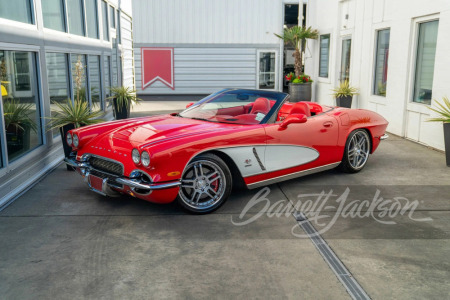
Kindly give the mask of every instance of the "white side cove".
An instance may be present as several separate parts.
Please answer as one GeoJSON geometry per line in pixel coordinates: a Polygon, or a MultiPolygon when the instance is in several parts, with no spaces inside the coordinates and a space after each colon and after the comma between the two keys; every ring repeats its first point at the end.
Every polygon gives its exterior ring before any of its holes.
{"type": "Polygon", "coordinates": [[[314,161],[319,157],[319,153],[314,149],[302,146],[282,145],[268,145],[266,146],[249,146],[219,149],[218,150],[230,156],[233,160],[241,173],[243,177],[251,176],[284,169],[301,165],[314,161]]]}

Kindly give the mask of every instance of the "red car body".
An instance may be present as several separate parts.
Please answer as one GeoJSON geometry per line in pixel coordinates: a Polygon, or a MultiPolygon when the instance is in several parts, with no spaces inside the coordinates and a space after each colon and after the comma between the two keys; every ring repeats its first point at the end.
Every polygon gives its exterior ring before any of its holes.
{"type": "MultiPolygon", "coordinates": [[[[108,195],[119,193],[126,193],[145,200],[158,203],[168,203],[174,201],[179,193],[182,175],[187,165],[200,154],[211,153],[219,157],[235,170],[233,177],[241,177],[248,188],[254,188],[276,182],[333,168],[341,164],[349,135],[356,130],[363,129],[370,137],[370,153],[374,152],[385,135],[387,121],[377,113],[366,110],[324,106],[311,102],[304,102],[312,115],[306,116],[293,112],[294,103],[289,103],[287,94],[275,109],[273,122],[262,124],[241,124],[212,122],[181,117],[176,114],[172,114],[113,121],[71,130],[69,134],[78,138],[78,147],[72,147],[77,156],[66,159],[67,163],[77,168],[93,190],[108,195]],[[149,152],[150,163],[146,168],[141,162],[137,163],[132,160],[132,149],[149,152]],[[146,184],[150,189],[143,189],[130,183],[136,177],[132,171],[145,176],[145,182],[139,181],[140,184],[146,184]],[[123,170],[114,171],[120,164],[123,170]]],[[[220,114],[228,116],[233,113],[231,108],[220,114]]]]}

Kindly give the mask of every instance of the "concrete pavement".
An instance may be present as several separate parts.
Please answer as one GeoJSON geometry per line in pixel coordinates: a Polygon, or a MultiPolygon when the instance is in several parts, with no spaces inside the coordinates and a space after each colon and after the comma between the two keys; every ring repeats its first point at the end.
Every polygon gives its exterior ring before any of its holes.
{"type": "MultiPolygon", "coordinates": [[[[275,215],[265,201],[253,206],[242,219],[240,214],[259,190],[235,190],[226,204],[213,214],[202,216],[186,215],[176,204],[158,205],[129,197],[106,198],[89,191],[76,173],[67,171],[62,165],[0,213],[0,297],[6,299],[73,299],[122,298],[137,299],[160,298],[286,298],[349,299],[347,292],[309,239],[295,236],[304,234],[291,214],[275,215]],[[235,224],[253,217],[257,219],[244,227],[235,224]]],[[[372,299],[403,299],[448,298],[450,271],[448,256],[450,252],[450,169],[446,167],[444,154],[391,135],[370,158],[367,167],[360,173],[348,175],[334,170],[269,186],[268,203],[280,208],[301,208],[319,232],[331,224],[321,235],[372,299]],[[372,201],[376,192],[384,200],[398,198],[404,207],[407,200],[419,204],[402,213],[381,215],[384,207],[377,207],[370,217],[347,216],[337,204],[367,199],[372,201]],[[333,193],[322,208],[305,205],[307,198],[319,203],[318,193],[333,193]],[[335,200],[345,194],[348,187],[348,195],[339,202],[335,200]],[[385,225],[379,221],[394,222],[385,225]]],[[[145,102],[132,110],[134,115],[181,110],[191,101],[145,102]]],[[[367,208],[362,208],[360,214],[367,212],[367,208]]]]}

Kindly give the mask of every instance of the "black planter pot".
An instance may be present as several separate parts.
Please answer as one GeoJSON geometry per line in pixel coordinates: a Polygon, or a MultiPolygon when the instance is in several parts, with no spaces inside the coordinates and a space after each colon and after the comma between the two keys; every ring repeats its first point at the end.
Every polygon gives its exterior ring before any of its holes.
{"type": "Polygon", "coordinates": [[[290,102],[309,101],[311,101],[311,82],[307,83],[295,84],[290,83],[289,86],[290,102]]]}
{"type": "Polygon", "coordinates": [[[130,111],[131,105],[128,104],[130,103],[125,103],[120,106],[118,105],[117,100],[115,97],[113,100],[114,116],[116,120],[125,119],[129,118],[130,116],[130,111]]]}
{"type": "MultiPolygon", "coordinates": [[[[62,127],[60,127],[60,132],[63,146],[64,152],[65,157],[68,158],[70,155],[72,151],[72,147],[69,146],[66,141],[66,136],[68,131],[74,129],[76,129],[75,128],[74,124],[69,124],[62,127]]],[[[68,171],[73,171],[76,170],[72,167],[68,165],[66,165],[68,171]]]]}
{"type": "Polygon", "coordinates": [[[352,102],[352,96],[343,96],[345,97],[340,97],[336,98],[336,102],[337,106],[341,107],[350,108],[351,108],[352,102]]]}
{"type": "Polygon", "coordinates": [[[444,132],[444,140],[445,146],[446,160],[446,164],[449,168],[450,166],[450,123],[445,123],[443,124],[444,132]]]}

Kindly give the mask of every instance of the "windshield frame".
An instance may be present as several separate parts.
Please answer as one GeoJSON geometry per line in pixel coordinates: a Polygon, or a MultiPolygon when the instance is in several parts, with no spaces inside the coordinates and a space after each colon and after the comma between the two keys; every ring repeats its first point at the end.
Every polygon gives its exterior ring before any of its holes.
{"type": "Polygon", "coordinates": [[[241,91],[244,93],[256,93],[260,95],[260,97],[269,97],[276,94],[282,96],[279,100],[273,99],[276,101],[264,118],[257,124],[251,124],[235,123],[215,121],[206,119],[199,119],[208,122],[225,124],[238,125],[258,125],[270,123],[274,122],[273,116],[276,116],[276,114],[284,103],[290,98],[289,94],[284,93],[276,91],[272,91],[252,89],[235,89],[227,88],[229,89],[224,89],[215,93],[211,94],[195,103],[178,114],[177,116],[188,119],[196,119],[186,116],[181,115],[201,105],[213,100],[217,98],[218,96],[237,91],[241,91]]]}

